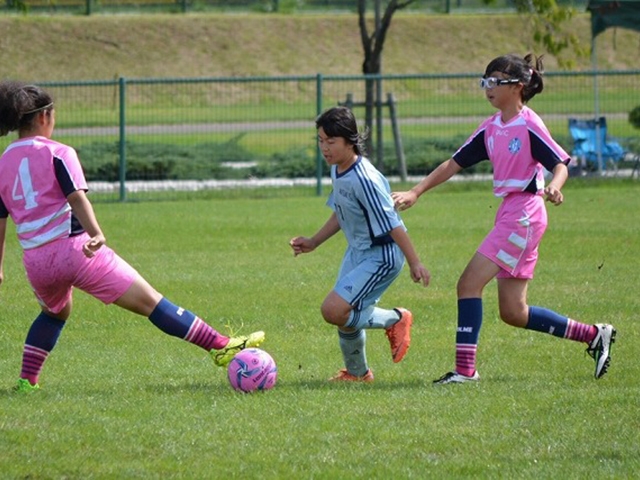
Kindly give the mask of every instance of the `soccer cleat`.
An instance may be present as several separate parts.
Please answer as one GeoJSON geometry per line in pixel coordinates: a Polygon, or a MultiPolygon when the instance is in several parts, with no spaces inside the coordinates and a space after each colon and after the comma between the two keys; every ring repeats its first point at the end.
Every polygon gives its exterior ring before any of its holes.
{"type": "Polygon", "coordinates": [[[339,370],[337,374],[330,378],[329,377],[329,381],[334,382],[338,381],[370,383],[374,381],[374,377],[371,369],[367,370],[367,371],[364,375],[360,377],[353,375],[348,372],[346,368],[344,368],[339,370]]]}
{"type": "Polygon", "coordinates": [[[452,371],[445,374],[438,379],[433,381],[433,383],[438,385],[453,384],[457,384],[474,381],[473,382],[477,381],[481,378],[476,370],[472,376],[463,375],[455,371],[452,371]]]}
{"type": "Polygon", "coordinates": [[[258,346],[265,340],[265,334],[262,330],[257,332],[254,332],[247,336],[231,337],[227,345],[221,349],[217,350],[211,350],[211,354],[214,362],[217,366],[224,367],[228,365],[237,353],[244,349],[258,346]]]}
{"type": "Polygon", "coordinates": [[[411,330],[413,319],[412,313],[410,311],[403,308],[395,308],[401,315],[400,320],[386,330],[385,332],[390,344],[392,357],[394,363],[400,362],[406,354],[409,348],[411,340],[411,330]]]}
{"type": "Polygon", "coordinates": [[[615,342],[616,330],[612,325],[606,324],[596,324],[597,333],[593,340],[588,345],[586,352],[596,361],[595,374],[595,378],[598,379],[602,377],[607,371],[610,364],[610,357],[611,345],[615,342]]]}
{"type": "Polygon", "coordinates": [[[33,392],[39,389],[39,384],[32,385],[29,381],[29,380],[22,378],[20,378],[14,388],[14,391],[28,393],[33,392]]]}

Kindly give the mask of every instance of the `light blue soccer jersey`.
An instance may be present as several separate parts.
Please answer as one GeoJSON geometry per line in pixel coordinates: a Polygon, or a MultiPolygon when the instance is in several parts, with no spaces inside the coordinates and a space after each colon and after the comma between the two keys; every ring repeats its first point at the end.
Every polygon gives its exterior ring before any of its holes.
{"type": "Polygon", "coordinates": [[[384,245],[392,242],[389,232],[395,228],[404,225],[394,206],[388,181],[366,158],[359,156],[356,162],[346,171],[338,173],[335,164],[331,169],[331,176],[333,189],[326,203],[336,214],[338,221],[350,247],[360,250],[365,250],[377,245],[384,245]]]}

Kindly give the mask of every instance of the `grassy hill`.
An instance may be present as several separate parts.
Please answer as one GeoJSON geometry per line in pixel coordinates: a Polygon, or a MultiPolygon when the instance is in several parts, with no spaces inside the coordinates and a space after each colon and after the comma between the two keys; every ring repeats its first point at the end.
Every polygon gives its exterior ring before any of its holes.
{"type": "MultiPolygon", "coordinates": [[[[64,16],[5,16],[0,19],[0,63],[3,77],[31,81],[102,80],[120,76],[133,78],[152,77],[251,76],[260,75],[361,74],[362,52],[356,16],[351,14],[290,16],[284,15],[155,14],[151,15],[99,15],[88,17],[64,16]]],[[[542,53],[532,46],[523,18],[517,15],[433,15],[400,13],[395,16],[386,42],[383,60],[383,73],[459,73],[483,70],[489,59],[504,53],[542,53]]],[[[635,32],[609,30],[598,37],[598,64],[601,69],[637,69],[638,36],[635,32]]],[[[589,45],[589,17],[585,13],[573,21],[572,28],[579,33],[585,45],[589,45]]],[[[592,68],[590,58],[576,59],[576,69],[585,70],[592,68]]],[[[557,70],[557,63],[552,56],[546,56],[547,71],[557,70]]]]}

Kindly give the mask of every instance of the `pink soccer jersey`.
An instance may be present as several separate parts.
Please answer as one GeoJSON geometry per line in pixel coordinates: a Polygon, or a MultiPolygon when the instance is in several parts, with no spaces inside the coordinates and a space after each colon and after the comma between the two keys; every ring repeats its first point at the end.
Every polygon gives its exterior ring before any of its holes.
{"type": "Polygon", "coordinates": [[[0,159],[0,215],[10,215],[15,223],[19,241],[23,249],[27,250],[43,245],[56,239],[69,236],[74,228],[71,208],[66,199],[67,195],[77,190],[87,190],[87,184],[77,154],[73,148],[47,138],[38,136],[20,139],[10,144],[0,159]]]}
{"type": "Polygon", "coordinates": [[[502,123],[500,111],[483,122],[474,133],[454,155],[455,161],[463,167],[467,167],[486,159],[490,160],[493,166],[493,186],[495,196],[502,197],[514,193],[527,191],[534,194],[542,195],[544,187],[544,176],[543,167],[550,171],[560,162],[567,164],[571,157],[557,144],[540,118],[533,110],[525,106],[519,114],[507,123],[502,123]]]}

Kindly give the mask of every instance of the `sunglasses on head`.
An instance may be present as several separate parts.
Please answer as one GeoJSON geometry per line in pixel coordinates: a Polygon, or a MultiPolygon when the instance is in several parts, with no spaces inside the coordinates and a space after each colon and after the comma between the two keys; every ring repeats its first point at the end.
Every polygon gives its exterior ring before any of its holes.
{"type": "Polygon", "coordinates": [[[494,77],[489,77],[487,78],[481,78],[479,82],[480,88],[485,89],[492,89],[498,86],[508,84],[513,84],[518,83],[521,81],[515,78],[507,79],[501,79],[494,77]]]}

